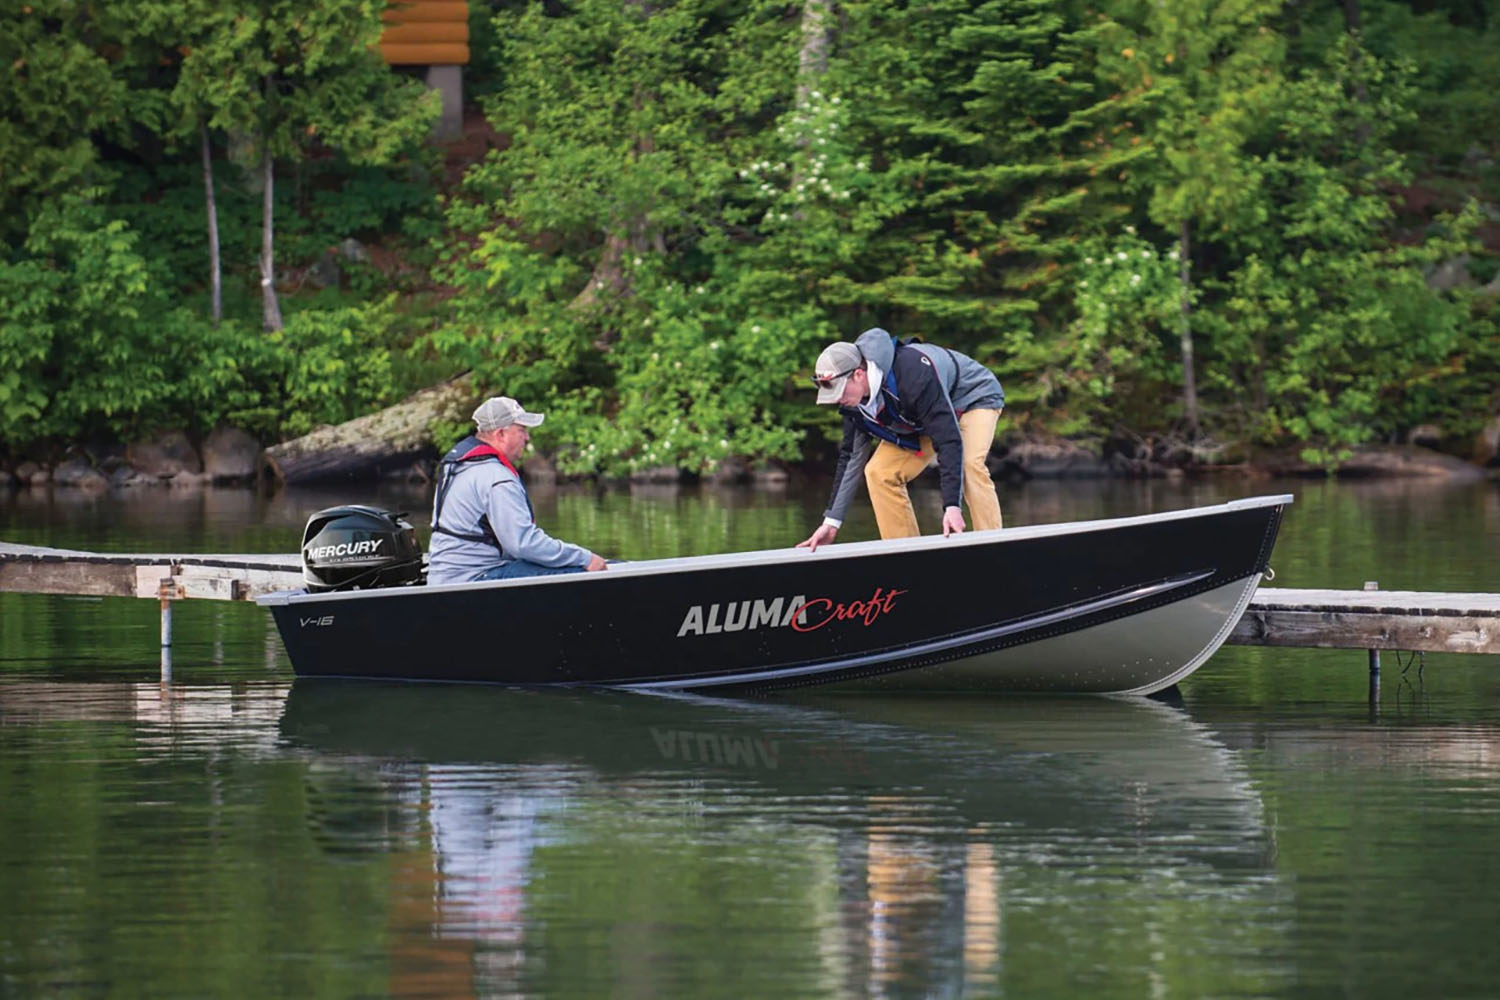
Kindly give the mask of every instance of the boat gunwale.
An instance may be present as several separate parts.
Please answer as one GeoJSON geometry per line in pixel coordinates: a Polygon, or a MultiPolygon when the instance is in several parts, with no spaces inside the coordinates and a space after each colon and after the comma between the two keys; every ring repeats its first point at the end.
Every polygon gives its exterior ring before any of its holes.
{"type": "Polygon", "coordinates": [[[956,547],[1003,544],[1062,535],[1081,534],[1195,518],[1264,507],[1284,507],[1296,501],[1291,493],[1246,498],[1203,507],[1191,507],[1145,514],[966,532],[953,536],[929,535],[910,538],[833,544],[799,555],[794,547],[612,563],[606,573],[581,573],[450,584],[312,593],[302,590],[280,591],[255,598],[258,605],[269,607],[315,602],[371,599],[410,596],[415,592],[427,594],[601,582],[623,577],[652,576],[660,573],[786,565],[790,559],[842,560],[932,550],[941,546],[956,547]]]}

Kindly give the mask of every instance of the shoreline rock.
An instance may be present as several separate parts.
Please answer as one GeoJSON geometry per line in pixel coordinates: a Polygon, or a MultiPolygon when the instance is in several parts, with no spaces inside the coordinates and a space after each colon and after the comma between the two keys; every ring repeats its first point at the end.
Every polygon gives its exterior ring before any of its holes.
{"type": "Polygon", "coordinates": [[[261,448],[260,442],[242,430],[232,427],[220,427],[213,431],[203,443],[203,473],[215,484],[226,484],[238,482],[252,482],[258,473],[261,448]]]}
{"type": "MultiPolygon", "coordinates": [[[[1500,466],[1500,415],[1487,422],[1476,437],[1472,451],[1473,461],[1480,466],[1488,468],[1500,466]]],[[[1499,273],[1496,280],[1500,280],[1499,273]]]]}
{"type": "Polygon", "coordinates": [[[149,440],[134,443],[126,447],[125,461],[145,475],[165,480],[172,479],[184,473],[195,475],[201,474],[203,470],[202,459],[183,431],[169,431],[149,440]]]}
{"type": "MultiPolygon", "coordinates": [[[[1077,441],[1037,438],[1001,439],[993,448],[987,462],[997,481],[1135,479],[1233,475],[1251,478],[1425,479],[1461,482],[1500,477],[1500,420],[1498,416],[1483,429],[1469,461],[1418,443],[1363,445],[1331,470],[1302,460],[1292,448],[1240,453],[1215,444],[1116,436],[1091,446],[1077,441]]],[[[235,428],[220,428],[204,442],[202,459],[182,432],[174,432],[124,448],[94,448],[49,466],[30,459],[0,470],[0,490],[52,485],[96,491],[154,486],[190,487],[208,485],[257,487],[261,484],[262,454],[255,439],[235,428]]],[[[789,463],[735,457],[702,474],[663,465],[618,478],[622,482],[666,484],[703,482],[721,486],[746,485],[756,488],[785,489],[791,478],[824,473],[831,467],[820,461],[789,463]]],[[[528,480],[537,485],[612,481],[609,477],[560,474],[550,454],[531,454],[525,463],[528,480]]],[[[383,478],[413,482],[430,481],[431,464],[424,458],[385,468],[383,478]]],[[[1429,428],[1408,436],[1413,440],[1434,441],[1429,428]]]]}
{"type": "Polygon", "coordinates": [[[109,488],[109,480],[86,460],[79,458],[73,458],[58,464],[53,471],[53,481],[56,486],[72,487],[95,491],[109,488]]]}

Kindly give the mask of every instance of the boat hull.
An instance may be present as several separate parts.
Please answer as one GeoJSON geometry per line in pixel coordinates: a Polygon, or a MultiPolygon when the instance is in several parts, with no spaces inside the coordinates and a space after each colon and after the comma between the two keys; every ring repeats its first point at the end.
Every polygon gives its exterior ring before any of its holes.
{"type": "Polygon", "coordinates": [[[921,539],[627,564],[605,573],[441,587],[414,587],[329,594],[280,594],[260,599],[271,608],[298,675],[537,685],[598,685],[727,693],[821,686],[844,690],[1024,690],[1148,694],[1176,683],[1204,662],[1229,635],[1267,566],[1287,497],[1272,497],[1167,514],[921,539]]]}

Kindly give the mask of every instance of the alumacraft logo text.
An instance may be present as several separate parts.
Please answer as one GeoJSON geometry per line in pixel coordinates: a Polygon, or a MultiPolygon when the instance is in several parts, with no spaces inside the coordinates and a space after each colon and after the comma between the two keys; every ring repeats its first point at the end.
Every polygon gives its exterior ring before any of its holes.
{"type": "Polygon", "coordinates": [[[724,604],[694,605],[687,610],[676,637],[745,631],[766,627],[788,627],[800,632],[814,631],[833,622],[855,620],[868,627],[893,609],[897,597],[908,591],[876,587],[870,599],[840,603],[827,597],[808,598],[802,595],[786,598],[743,600],[724,604]]]}
{"type": "Polygon", "coordinates": [[[314,547],[307,549],[307,558],[317,560],[348,556],[375,555],[385,539],[375,539],[354,542],[350,542],[314,547]]]}

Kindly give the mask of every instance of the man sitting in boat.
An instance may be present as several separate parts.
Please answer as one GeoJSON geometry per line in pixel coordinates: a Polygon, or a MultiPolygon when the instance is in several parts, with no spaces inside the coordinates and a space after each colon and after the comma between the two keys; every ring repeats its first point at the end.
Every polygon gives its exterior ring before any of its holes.
{"type": "Polygon", "coordinates": [[[511,397],[490,397],[472,413],[477,433],[460,441],[439,463],[432,521],[428,584],[432,585],[604,570],[605,560],[585,548],[554,539],[536,525],[529,498],[515,465],[530,441],[530,429],[543,423],[544,414],[527,412],[511,397]]]}
{"type": "Polygon", "coordinates": [[[843,436],[838,455],[833,492],[822,524],[799,546],[811,549],[834,540],[863,472],[882,539],[910,537],[920,534],[906,485],[936,459],[940,467],[944,536],[966,530],[959,497],[966,501],[976,530],[1001,528],[1002,519],[998,496],[986,464],[1005,397],[997,377],[980,363],[960,353],[928,344],[902,343],[883,329],[873,328],[862,333],[854,343],[836,342],[824,350],[816,361],[813,380],[818,390],[817,403],[839,405],[843,416],[843,436]]]}

